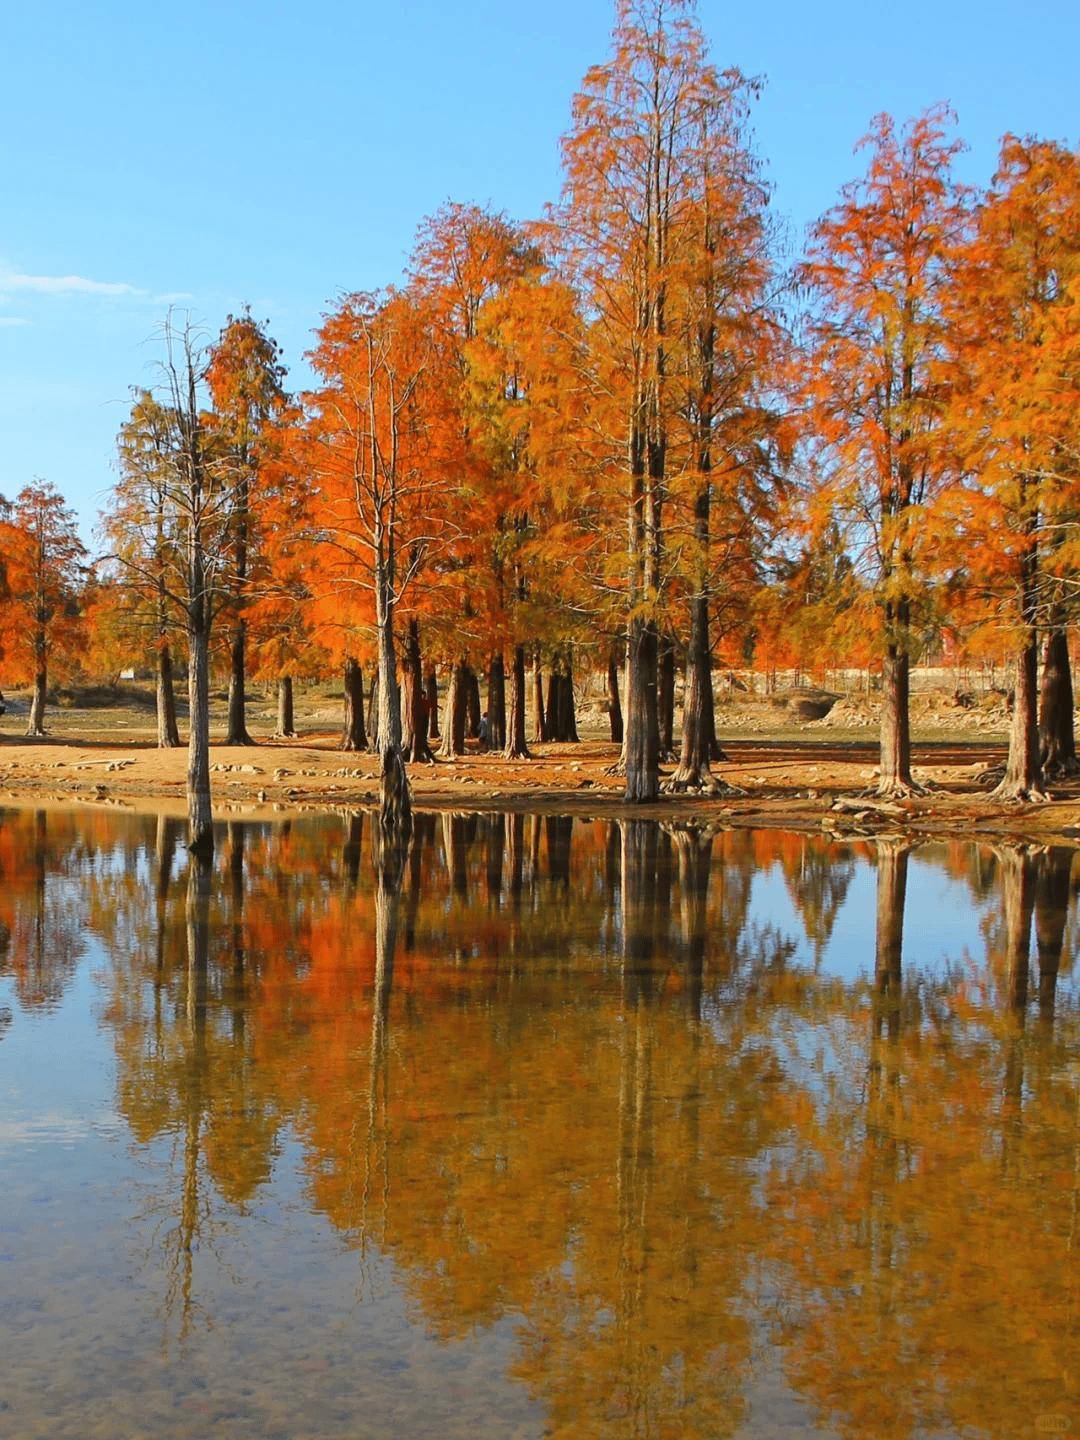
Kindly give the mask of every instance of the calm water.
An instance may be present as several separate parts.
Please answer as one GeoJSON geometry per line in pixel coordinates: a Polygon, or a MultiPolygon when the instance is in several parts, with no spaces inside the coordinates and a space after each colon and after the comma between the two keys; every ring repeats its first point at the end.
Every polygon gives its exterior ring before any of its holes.
{"type": "Polygon", "coordinates": [[[175,821],[128,814],[0,811],[0,1435],[5,1440],[412,1437],[1035,1436],[1079,1433],[1077,1376],[1080,1252],[1080,1000],[1076,854],[967,845],[836,845],[794,834],[733,832],[706,839],[649,825],[531,817],[423,816],[403,872],[374,877],[369,823],[362,818],[224,826],[212,875],[191,874],[175,821]]]}

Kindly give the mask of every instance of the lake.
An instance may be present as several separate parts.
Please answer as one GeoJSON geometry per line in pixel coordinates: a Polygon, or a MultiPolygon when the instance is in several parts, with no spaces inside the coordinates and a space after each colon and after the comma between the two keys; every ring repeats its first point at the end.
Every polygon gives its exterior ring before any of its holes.
{"type": "Polygon", "coordinates": [[[840,842],[775,830],[702,833],[645,822],[486,814],[420,814],[408,855],[380,853],[365,814],[220,825],[213,869],[188,865],[181,822],[164,816],[92,809],[0,810],[0,1436],[7,1440],[403,1437],[994,1437],[1079,1433],[1080,1269],[1080,863],[1075,850],[967,843],[840,842]]]}

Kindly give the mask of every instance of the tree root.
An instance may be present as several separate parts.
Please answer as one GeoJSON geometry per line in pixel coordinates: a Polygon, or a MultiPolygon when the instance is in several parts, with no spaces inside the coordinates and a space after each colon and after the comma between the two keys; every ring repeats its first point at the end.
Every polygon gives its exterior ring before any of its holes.
{"type": "Polygon", "coordinates": [[[990,793],[990,798],[1010,803],[1032,805],[1051,803],[1051,796],[1037,786],[1027,786],[1022,783],[1003,778],[990,793]]]}
{"type": "Polygon", "coordinates": [[[661,788],[663,794],[696,794],[705,798],[713,798],[745,796],[748,792],[717,776],[712,775],[707,769],[698,772],[692,771],[684,774],[677,772],[664,783],[661,788]]]}
{"type": "Polygon", "coordinates": [[[868,788],[864,793],[868,797],[887,800],[907,800],[925,797],[929,792],[926,787],[914,781],[902,781],[898,779],[890,779],[881,782],[875,787],[868,788]]]}

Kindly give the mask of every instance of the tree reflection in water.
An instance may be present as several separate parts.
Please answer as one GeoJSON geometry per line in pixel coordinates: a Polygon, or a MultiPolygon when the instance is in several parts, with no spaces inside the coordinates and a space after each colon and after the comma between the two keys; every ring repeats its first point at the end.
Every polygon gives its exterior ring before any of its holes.
{"type": "Polygon", "coordinates": [[[1078,1113],[1072,850],[894,843],[833,846],[820,838],[536,816],[418,813],[408,848],[388,848],[359,812],[326,823],[230,824],[212,867],[182,859],[170,819],[0,813],[0,968],[23,1006],[54,1003],[70,983],[88,931],[107,946],[104,1017],[118,1055],[118,1106],[140,1148],[166,1136],[171,1158],[144,1176],[149,1201],[135,1223],[169,1329],[214,1324],[200,1297],[200,1267],[228,1263],[220,1237],[250,1216],[286,1142],[301,1146],[307,1203],[355,1252],[361,1301],[373,1258],[388,1257],[419,1321],[442,1341],[482,1342],[506,1321],[514,1328],[509,1373],[541,1406],[550,1436],[697,1437],[753,1433],[765,1372],[778,1372],[806,1427],[853,1437],[1027,1433],[1036,1414],[1067,1413],[1075,1398],[1078,1113]],[[983,953],[907,956],[904,922],[931,874],[980,917],[983,953]],[[871,876],[877,905],[859,916],[869,953],[855,980],[829,969],[837,917],[859,899],[858,871],[871,876]],[[776,874],[791,904],[786,919],[755,897],[758,878],[776,874]]]}

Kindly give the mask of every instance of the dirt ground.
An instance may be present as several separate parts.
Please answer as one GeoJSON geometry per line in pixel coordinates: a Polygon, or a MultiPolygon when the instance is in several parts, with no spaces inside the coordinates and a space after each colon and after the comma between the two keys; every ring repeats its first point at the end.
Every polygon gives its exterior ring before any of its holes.
{"type": "MultiPolygon", "coordinates": [[[[819,720],[798,722],[785,705],[759,699],[720,703],[717,722],[728,760],[715,769],[734,791],[716,798],[665,796],[658,804],[633,810],[662,819],[734,826],[818,828],[839,834],[978,833],[1080,839],[1080,783],[1072,781],[1052,789],[1052,804],[1028,807],[995,802],[979,779],[981,772],[1004,759],[1004,702],[999,696],[971,711],[939,696],[915,709],[915,777],[929,789],[926,798],[884,806],[865,796],[876,780],[875,714],[868,701],[841,701],[832,726],[819,720]],[[940,725],[925,722],[929,714],[941,717],[940,725]]],[[[7,695],[8,711],[0,720],[0,804],[57,802],[140,807],[150,802],[183,811],[186,751],[158,751],[154,745],[152,696],[142,690],[117,697],[74,697],[50,710],[46,741],[24,740],[25,697],[7,695]]],[[[270,738],[275,716],[272,698],[257,696],[251,706],[250,727],[258,743],[250,748],[212,747],[215,808],[223,814],[358,808],[377,800],[376,757],[338,750],[339,703],[330,691],[298,696],[299,741],[281,743],[270,738]]],[[[525,809],[598,816],[632,813],[621,801],[622,781],[610,771],[617,757],[599,707],[581,707],[581,744],[534,746],[532,761],[507,762],[472,745],[464,759],[409,767],[415,802],[424,808],[525,809]]],[[[224,697],[217,696],[214,720],[221,723],[224,697]]]]}

